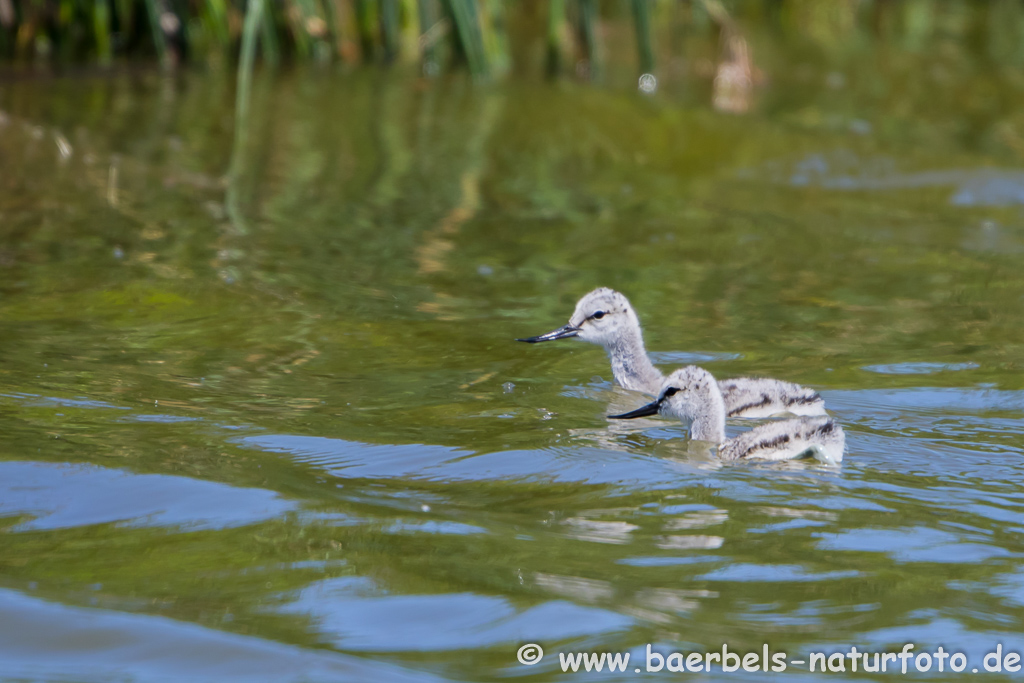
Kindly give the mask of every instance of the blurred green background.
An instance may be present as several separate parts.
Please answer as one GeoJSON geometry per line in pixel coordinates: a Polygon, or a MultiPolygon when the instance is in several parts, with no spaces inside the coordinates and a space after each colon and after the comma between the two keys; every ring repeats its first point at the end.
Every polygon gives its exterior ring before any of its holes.
{"type": "Polygon", "coordinates": [[[512,69],[521,72],[540,63],[551,73],[565,71],[582,78],[600,79],[606,69],[673,74],[687,67],[680,62],[693,55],[692,40],[714,35],[723,53],[734,61],[749,59],[743,38],[750,30],[767,30],[774,40],[812,46],[831,59],[865,54],[884,45],[914,53],[938,48],[974,50],[996,65],[1020,65],[1023,9],[1018,1],[924,0],[762,0],[746,2],[711,0],[560,0],[520,3],[486,0],[111,0],[1,0],[0,5],[0,55],[7,63],[58,66],[77,64],[113,65],[156,59],[169,68],[186,64],[213,65],[238,58],[247,26],[258,43],[258,56],[266,63],[416,64],[428,76],[463,65],[478,77],[496,77],[512,69]]]}

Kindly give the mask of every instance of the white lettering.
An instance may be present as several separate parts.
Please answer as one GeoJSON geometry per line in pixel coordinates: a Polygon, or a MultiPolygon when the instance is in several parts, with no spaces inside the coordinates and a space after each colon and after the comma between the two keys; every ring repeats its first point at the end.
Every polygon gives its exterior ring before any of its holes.
{"type": "Polygon", "coordinates": [[[901,661],[901,665],[902,673],[905,674],[907,673],[907,660],[913,656],[910,651],[915,647],[912,643],[908,643],[904,645],[902,650],[898,656],[901,661]]]}
{"type": "Polygon", "coordinates": [[[657,652],[653,652],[650,644],[647,644],[646,651],[646,672],[656,672],[661,671],[665,664],[665,660],[664,656],[657,652]],[[657,658],[657,665],[652,664],[653,658],[657,658]]]}
{"type": "Polygon", "coordinates": [[[852,646],[850,651],[847,655],[851,662],[851,668],[853,672],[857,672],[857,661],[859,654],[860,654],[855,646],[852,646]]]}
{"type": "Polygon", "coordinates": [[[999,643],[995,652],[987,653],[983,661],[983,664],[986,671],[991,672],[998,672],[1002,671],[1002,647],[999,643]],[[995,659],[995,664],[991,665],[989,664],[990,659],[995,659]]]}
{"type": "Polygon", "coordinates": [[[736,653],[729,652],[727,644],[723,644],[722,653],[722,664],[723,672],[734,672],[738,670],[740,666],[740,658],[736,653]],[[730,659],[735,662],[734,664],[730,663],[730,659]]]}

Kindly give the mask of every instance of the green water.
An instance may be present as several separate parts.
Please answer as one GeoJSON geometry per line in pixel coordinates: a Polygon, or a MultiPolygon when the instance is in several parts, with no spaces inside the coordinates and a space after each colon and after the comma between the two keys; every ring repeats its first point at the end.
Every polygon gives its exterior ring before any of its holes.
{"type": "MultiPolygon", "coordinates": [[[[428,82],[396,72],[292,73],[257,77],[247,145],[234,151],[231,79],[214,73],[21,80],[0,85],[0,674],[19,680],[574,680],[638,680],[646,643],[668,651],[786,651],[794,661],[816,651],[962,650],[975,668],[994,646],[1024,652],[1024,437],[1024,174],[1020,168],[1024,81],[1018,71],[953,60],[932,70],[898,55],[837,76],[816,62],[776,71],[744,116],[714,112],[703,80],[644,97],[632,88],[518,80],[476,87],[459,76],[428,82]],[[696,361],[721,377],[765,374],[817,387],[848,434],[843,468],[716,465],[687,451],[682,424],[609,425],[606,413],[647,399],[615,388],[602,350],[574,340],[531,347],[512,340],[564,325],[578,296],[601,284],[627,293],[645,324],[648,347],[664,369],[696,361]],[[632,652],[625,674],[562,674],[555,652],[632,652]],[[532,641],[549,653],[536,667],[518,664],[515,651],[532,641]],[[229,185],[242,214],[233,221],[224,208],[229,185]]],[[[764,672],[740,674],[746,680],[778,680],[764,672]]],[[[879,677],[846,671],[844,681],[879,677]]]]}

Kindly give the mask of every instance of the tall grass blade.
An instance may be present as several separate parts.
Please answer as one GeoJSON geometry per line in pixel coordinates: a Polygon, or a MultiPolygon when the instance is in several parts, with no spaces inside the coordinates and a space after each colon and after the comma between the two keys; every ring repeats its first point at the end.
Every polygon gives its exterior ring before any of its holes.
{"type": "Polygon", "coordinates": [[[187,56],[191,43],[191,37],[189,23],[189,2],[185,0],[165,0],[169,3],[165,10],[170,13],[170,17],[164,16],[173,24],[163,26],[165,35],[169,34],[175,38],[176,49],[179,53],[179,57],[187,56]]]}
{"type": "Polygon", "coordinates": [[[228,21],[228,14],[225,0],[207,0],[206,5],[209,31],[211,39],[223,50],[227,50],[230,45],[230,35],[228,21]]]}
{"type": "Polygon", "coordinates": [[[418,0],[417,5],[418,11],[422,66],[423,73],[427,75],[435,75],[439,70],[439,63],[437,53],[436,41],[433,37],[435,28],[438,24],[439,18],[436,6],[436,0],[418,0]]]}
{"type": "Polygon", "coordinates": [[[304,61],[309,60],[314,54],[313,41],[307,29],[307,21],[311,15],[308,0],[286,0],[284,9],[289,22],[297,56],[304,61]]]}
{"type": "Polygon", "coordinates": [[[465,59],[471,74],[476,78],[486,77],[488,71],[488,67],[480,33],[479,16],[476,10],[475,0],[446,0],[446,7],[450,14],[455,27],[454,33],[458,47],[465,59]]]}
{"type": "Polygon", "coordinates": [[[417,0],[397,0],[400,10],[400,47],[399,51],[403,60],[407,62],[414,62],[420,59],[419,40],[420,32],[418,20],[418,13],[417,0]]]}
{"type": "Polygon", "coordinates": [[[357,29],[363,61],[368,62],[373,60],[375,53],[376,40],[374,28],[374,16],[372,4],[370,0],[355,0],[355,10],[357,29]]]}
{"type": "Polygon", "coordinates": [[[398,0],[379,0],[379,16],[384,58],[387,63],[393,62],[399,54],[400,42],[399,8],[398,0]]]}
{"type": "Polygon", "coordinates": [[[167,45],[164,32],[161,26],[160,21],[162,14],[162,9],[159,0],[144,0],[151,29],[153,44],[159,60],[165,68],[170,65],[167,45]]]}
{"type": "Polygon", "coordinates": [[[299,9],[300,18],[296,30],[301,32],[306,38],[308,42],[309,55],[317,62],[326,62],[331,60],[333,51],[331,47],[330,32],[330,24],[321,14],[322,6],[319,0],[292,0],[299,9]]]}
{"type": "Polygon", "coordinates": [[[136,0],[115,0],[116,7],[117,30],[120,36],[120,44],[125,45],[130,44],[135,34],[136,12],[138,4],[136,0]]]}
{"type": "Polygon", "coordinates": [[[281,60],[281,53],[277,27],[273,7],[273,2],[262,11],[260,43],[262,57],[265,63],[275,67],[279,65],[281,60]]]}
{"type": "Polygon", "coordinates": [[[485,76],[489,70],[489,65],[484,45],[483,32],[484,34],[483,19],[480,10],[479,3],[475,0],[462,0],[466,12],[467,20],[466,24],[470,37],[471,42],[479,64],[477,74],[485,76]]]}
{"type": "Polygon", "coordinates": [[[95,0],[93,7],[93,20],[97,57],[100,63],[106,65],[110,63],[112,59],[111,28],[111,9],[108,0],[95,0]]]}
{"type": "Polygon", "coordinates": [[[549,0],[548,9],[547,36],[547,51],[546,68],[549,76],[555,76],[561,73],[563,64],[562,42],[565,20],[565,0],[549,0]]]}
{"type": "Polygon", "coordinates": [[[326,42],[332,57],[337,56],[339,45],[337,30],[337,21],[335,4],[333,0],[321,0],[322,7],[325,25],[323,40],[326,42]]]}
{"type": "Polygon", "coordinates": [[[599,80],[602,68],[597,36],[597,29],[598,13],[597,0],[578,0],[579,41],[582,47],[583,55],[587,62],[588,76],[594,80],[599,80]]]}
{"type": "Polygon", "coordinates": [[[355,10],[353,0],[324,0],[335,7],[332,15],[334,22],[334,34],[336,42],[335,46],[337,53],[343,61],[353,63],[359,60],[358,34],[355,16],[355,10]]]}
{"type": "Polygon", "coordinates": [[[634,19],[639,63],[641,73],[652,73],[654,69],[654,56],[652,42],[650,14],[650,0],[631,0],[632,10],[634,19]]]}
{"type": "Polygon", "coordinates": [[[481,24],[483,31],[483,39],[487,62],[491,71],[501,73],[507,72],[511,64],[508,41],[504,0],[486,0],[480,6],[482,15],[481,24]]]}

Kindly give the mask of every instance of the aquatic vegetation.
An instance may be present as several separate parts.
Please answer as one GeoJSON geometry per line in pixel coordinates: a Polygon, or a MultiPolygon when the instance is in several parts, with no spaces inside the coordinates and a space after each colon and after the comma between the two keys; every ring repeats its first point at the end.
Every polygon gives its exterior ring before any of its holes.
{"type": "MultiPolygon", "coordinates": [[[[519,3],[497,0],[276,0],[267,2],[259,23],[258,56],[265,62],[419,64],[424,74],[435,75],[445,68],[465,67],[478,78],[499,75],[528,56],[537,42],[543,42],[547,72],[551,74],[571,73],[585,79],[601,77],[606,62],[633,68],[635,74],[669,72],[688,59],[687,42],[694,38],[711,36],[718,42],[716,80],[721,109],[744,110],[745,92],[758,75],[751,65],[747,31],[768,28],[775,40],[804,41],[833,55],[849,54],[868,44],[892,43],[914,52],[951,40],[983,46],[996,63],[1019,63],[1024,56],[1019,37],[1024,20],[1021,4],[923,1],[894,3],[877,0],[847,0],[825,3],[806,0],[743,2],[736,0],[631,0],[622,4],[595,0],[553,0],[543,3],[519,3]]],[[[16,63],[54,64],[84,62],[108,65],[126,60],[156,59],[169,68],[186,63],[205,64],[240,55],[246,16],[264,5],[257,0],[56,0],[48,3],[0,0],[0,60],[16,63]]]]}

